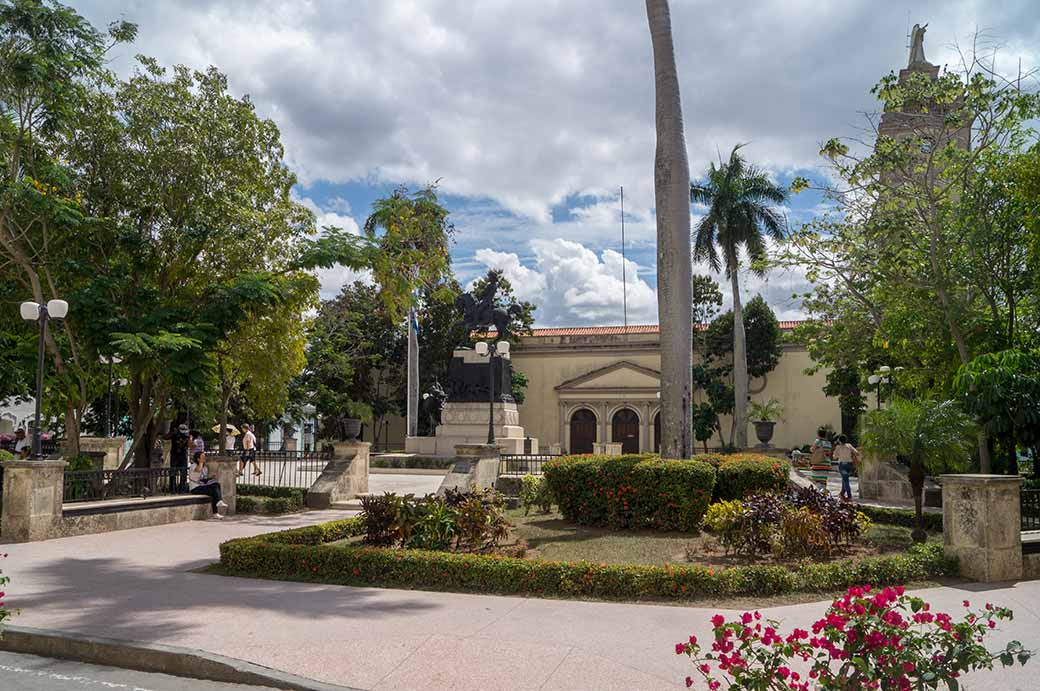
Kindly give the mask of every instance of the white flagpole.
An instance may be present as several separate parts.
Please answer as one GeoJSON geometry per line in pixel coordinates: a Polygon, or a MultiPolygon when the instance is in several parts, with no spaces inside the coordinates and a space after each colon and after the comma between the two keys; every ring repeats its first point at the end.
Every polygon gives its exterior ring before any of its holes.
{"type": "Polygon", "coordinates": [[[408,351],[407,374],[407,436],[412,437],[417,436],[419,388],[418,355],[418,350],[415,309],[413,305],[409,308],[408,323],[408,351]]]}

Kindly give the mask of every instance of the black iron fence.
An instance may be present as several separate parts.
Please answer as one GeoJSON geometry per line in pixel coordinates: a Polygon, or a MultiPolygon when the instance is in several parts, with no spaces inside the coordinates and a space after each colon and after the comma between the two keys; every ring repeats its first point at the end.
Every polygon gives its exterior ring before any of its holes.
{"type": "Polygon", "coordinates": [[[309,488],[320,475],[326,464],[331,458],[330,454],[317,451],[271,451],[255,450],[251,452],[239,449],[225,453],[239,460],[242,475],[238,477],[238,483],[266,486],[281,487],[309,488]]]}
{"type": "Polygon", "coordinates": [[[186,469],[172,469],[168,467],[160,468],[135,468],[120,470],[66,471],[64,475],[64,502],[90,501],[107,499],[156,496],[187,493],[186,469]]]}
{"type": "Polygon", "coordinates": [[[547,461],[560,457],[558,454],[526,454],[522,455],[504,454],[500,456],[500,474],[505,475],[541,475],[543,471],[543,465],[547,461]]]}
{"type": "Polygon", "coordinates": [[[1040,490],[1036,489],[1022,489],[1020,494],[1021,498],[1021,530],[1025,531],[1040,530],[1040,490]]]}
{"type": "MultiPolygon", "coordinates": [[[[60,450],[63,439],[41,439],[41,453],[45,456],[51,456],[57,454],[60,450]]],[[[8,439],[0,440],[0,448],[15,454],[16,439],[8,439]]],[[[32,439],[31,435],[27,438],[31,444],[32,439]]]]}

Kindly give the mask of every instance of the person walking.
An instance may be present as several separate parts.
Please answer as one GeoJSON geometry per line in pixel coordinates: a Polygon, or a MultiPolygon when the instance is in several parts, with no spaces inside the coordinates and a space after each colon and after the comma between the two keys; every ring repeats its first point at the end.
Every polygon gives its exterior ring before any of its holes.
{"type": "Polygon", "coordinates": [[[172,480],[175,492],[180,493],[186,491],[187,472],[189,452],[189,427],[185,424],[180,424],[178,428],[170,433],[169,438],[171,443],[170,456],[170,465],[172,472],[172,480]]]}
{"type": "Polygon", "coordinates": [[[855,447],[848,443],[848,438],[844,435],[840,435],[833,450],[833,456],[836,460],[838,465],[838,470],[841,477],[841,488],[840,497],[848,501],[852,501],[852,494],[850,482],[850,477],[856,463],[859,459],[859,452],[855,447]]]}
{"type": "Polygon", "coordinates": [[[262,473],[256,461],[256,439],[250,424],[243,424],[243,429],[242,444],[243,450],[240,461],[239,471],[238,475],[242,476],[246,467],[249,463],[253,463],[253,475],[258,478],[262,473]]]}
{"type": "Polygon", "coordinates": [[[28,438],[24,429],[20,428],[15,432],[15,438],[14,455],[19,459],[25,459],[29,457],[32,451],[32,446],[31,442],[28,438]]]}
{"type": "Polygon", "coordinates": [[[205,441],[202,436],[201,431],[197,430],[192,430],[190,434],[191,436],[191,441],[190,450],[192,454],[205,451],[205,441]]]}
{"type": "Polygon", "coordinates": [[[223,501],[221,487],[218,481],[209,477],[205,452],[194,452],[192,465],[188,472],[189,493],[210,496],[213,518],[222,519],[223,517],[218,510],[229,506],[223,501]]]}

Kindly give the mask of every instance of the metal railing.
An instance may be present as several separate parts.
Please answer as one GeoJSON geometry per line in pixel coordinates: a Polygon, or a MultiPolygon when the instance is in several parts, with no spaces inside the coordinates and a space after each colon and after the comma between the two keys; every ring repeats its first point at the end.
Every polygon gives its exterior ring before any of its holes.
{"type": "Polygon", "coordinates": [[[1025,531],[1040,530],[1040,490],[1036,489],[1027,490],[1023,489],[1020,494],[1021,500],[1021,530],[1025,531]]]}
{"type": "Polygon", "coordinates": [[[541,475],[543,471],[543,466],[545,462],[560,457],[560,455],[554,454],[526,454],[522,455],[506,454],[500,455],[500,474],[505,475],[541,475]]]}
{"type": "MultiPolygon", "coordinates": [[[[247,484],[274,487],[282,487],[309,488],[317,479],[331,458],[330,454],[314,451],[271,451],[255,450],[253,462],[247,463],[237,480],[238,484],[247,484]]],[[[242,448],[224,453],[241,461],[246,458],[246,453],[242,448]]]]}
{"type": "Polygon", "coordinates": [[[122,470],[65,471],[64,476],[64,502],[92,501],[119,498],[144,497],[187,493],[186,469],[172,469],[168,467],[160,468],[134,468],[122,470]]]}

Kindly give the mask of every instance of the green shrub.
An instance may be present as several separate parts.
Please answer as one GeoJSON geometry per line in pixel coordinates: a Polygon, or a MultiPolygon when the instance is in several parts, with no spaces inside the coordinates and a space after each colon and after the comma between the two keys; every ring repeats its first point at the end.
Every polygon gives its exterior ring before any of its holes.
{"type": "Polygon", "coordinates": [[[495,491],[471,492],[448,490],[443,498],[431,494],[419,499],[411,494],[401,496],[388,492],[381,496],[367,496],[362,498],[362,520],[366,543],[375,546],[400,547],[414,547],[428,549],[452,549],[466,551],[486,551],[492,549],[507,536],[509,525],[504,516],[502,502],[495,491]]]}
{"type": "Polygon", "coordinates": [[[301,503],[306,495],[307,490],[302,488],[290,487],[267,486],[247,484],[236,484],[236,495],[246,495],[254,497],[269,497],[288,498],[301,497],[301,503]]]}
{"type": "Polygon", "coordinates": [[[537,507],[540,512],[547,513],[551,510],[552,498],[546,478],[528,474],[521,478],[520,501],[524,509],[524,514],[528,515],[531,508],[537,507]]]}
{"type": "Polygon", "coordinates": [[[4,449],[0,449],[0,462],[11,460],[14,458],[14,454],[11,452],[4,449]]]}
{"type": "Polygon", "coordinates": [[[244,495],[236,497],[236,513],[254,513],[272,515],[282,514],[300,511],[303,507],[303,497],[272,497],[244,495]]]}
{"type": "Polygon", "coordinates": [[[550,460],[542,467],[549,489],[564,516],[577,523],[615,528],[651,528],[665,530],[691,530],[698,526],[708,506],[715,480],[715,471],[709,464],[693,460],[665,460],[649,455],[599,456],[566,456],[550,460]]]}
{"type": "Polygon", "coordinates": [[[759,454],[747,453],[725,455],[715,454],[696,455],[693,460],[700,460],[710,464],[717,469],[717,476],[713,498],[717,500],[741,499],[748,495],[784,491],[789,484],[789,461],[759,454]]]}
{"type": "MultiPolygon", "coordinates": [[[[914,524],[914,511],[861,504],[856,504],[855,508],[876,523],[882,524],[903,526],[912,528],[914,524]]],[[[926,530],[932,532],[943,532],[943,513],[923,513],[922,520],[926,530]]]]}
{"type": "Polygon", "coordinates": [[[322,544],[362,533],[362,520],[355,518],[303,528],[233,540],[220,545],[221,564],[228,574],[354,585],[490,593],[617,599],[661,598],[682,600],[723,596],[766,596],[802,591],[832,591],[866,583],[881,586],[956,574],[956,562],[945,558],[940,544],[914,545],[907,554],[819,564],[805,564],[794,569],[778,566],[746,566],[718,569],[696,566],[605,565],[586,562],[553,562],[480,554],[322,544]]]}

